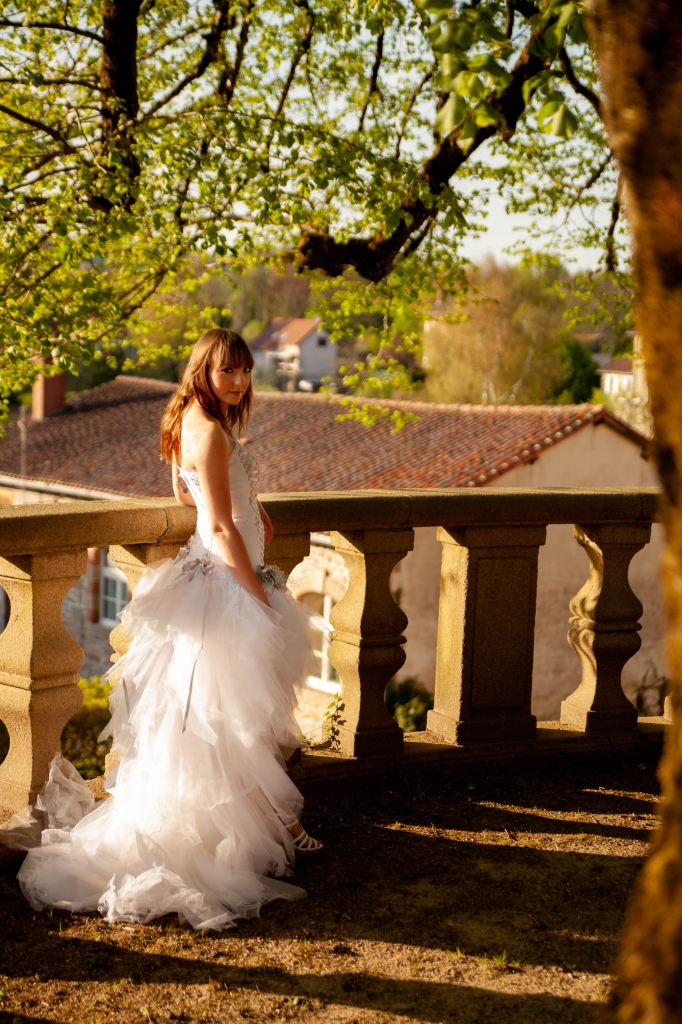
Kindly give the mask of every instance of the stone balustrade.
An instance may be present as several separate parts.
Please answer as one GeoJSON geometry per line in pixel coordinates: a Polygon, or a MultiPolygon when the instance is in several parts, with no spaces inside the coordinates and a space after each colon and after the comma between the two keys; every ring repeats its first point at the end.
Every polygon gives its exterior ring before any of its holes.
{"type": "MultiPolygon", "coordinates": [[[[619,684],[622,668],[639,647],[641,605],[628,584],[629,560],[648,541],[659,495],[652,489],[482,489],[314,493],[261,496],[276,531],[265,558],[289,572],[309,551],[311,532],[330,531],[332,542],[349,567],[349,591],[333,610],[330,658],[343,683],[343,711],[335,729],[335,749],[306,755],[295,773],[310,783],[411,756],[413,761],[512,755],[536,756],[556,745],[566,752],[568,738],[584,739],[570,749],[597,750],[604,739],[610,744],[631,742],[637,733],[637,714],[619,684]],[[404,737],[384,706],[384,686],[404,662],[406,617],[390,595],[390,571],[413,546],[414,527],[437,526],[443,546],[435,702],[426,733],[404,737]],[[563,702],[561,723],[539,730],[530,711],[538,557],[549,524],[574,523],[576,539],[589,556],[589,578],[571,603],[569,640],[583,664],[581,685],[563,702]]],[[[10,752],[0,767],[0,819],[36,799],[63,729],[82,701],[77,679],[84,653],[65,628],[61,616],[62,598],[86,570],[87,548],[106,546],[134,589],[146,566],[176,554],[194,530],[195,512],[168,499],[74,502],[0,509],[0,581],[10,598],[10,617],[0,640],[0,717],[10,733],[10,752]]],[[[128,639],[119,627],[112,632],[114,659],[126,649],[128,639]]]]}

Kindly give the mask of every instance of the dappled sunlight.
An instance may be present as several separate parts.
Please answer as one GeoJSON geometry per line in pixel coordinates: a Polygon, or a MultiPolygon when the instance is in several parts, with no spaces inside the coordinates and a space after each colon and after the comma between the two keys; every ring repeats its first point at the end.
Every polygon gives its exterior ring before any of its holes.
{"type": "Polygon", "coordinates": [[[366,1022],[426,1021],[533,1024],[550,1016],[559,1024],[593,1024],[597,1005],[605,999],[628,893],[645,856],[657,792],[654,759],[642,766],[639,755],[629,762],[592,763],[582,768],[482,775],[441,771],[418,775],[399,775],[360,789],[308,798],[305,825],[326,843],[325,855],[298,862],[295,879],[308,890],[308,899],[288,905],[279,900],[265,907],[262,915],[224,933],[196,933],[169,917],[150,925],[106,924],[96,915],[77,916],[55,911],[35,916],[12,881],[3,882],[2,929],[6,937],[0,982],[7,995],[2,1009],[25,1018],[30,1006],[41,1006],[39,1020],[91,1019],[103,1022],[240,1019],[366,1022]]]}

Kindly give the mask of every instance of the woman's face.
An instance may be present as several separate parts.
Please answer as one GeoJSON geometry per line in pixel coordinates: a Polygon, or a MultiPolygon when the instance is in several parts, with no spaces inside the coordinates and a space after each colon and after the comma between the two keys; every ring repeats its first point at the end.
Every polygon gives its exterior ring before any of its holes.
{"type": "Polygon", "coordinates": [[[217,354],[214,354],[210,372],[210,380],[213,390],[219,401],[227,406],[237,406],[248,389],[251,376],[251,370],[243,366],[234,366],[228,363],[217,354]]]}

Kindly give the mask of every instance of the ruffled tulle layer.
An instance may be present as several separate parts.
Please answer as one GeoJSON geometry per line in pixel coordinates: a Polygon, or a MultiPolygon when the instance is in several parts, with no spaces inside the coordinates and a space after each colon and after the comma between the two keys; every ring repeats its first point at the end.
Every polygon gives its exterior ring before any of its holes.
{"type": "Polygon", "coordinates": [[[98,909],[109,921],[147,921],[173,911],[196,928],[225,929],[237,918],[254,916],[262,904],[274,898],[299,899],[305,891],[282,880],[291,875],[293,844],[285,826],[299,816],[303,798],[286,773],[285,758],[300,744],[295,720],[296,692],[311,670],[311,653],[306,616],[285,591],[273,591],[270,609],[246,592],[217,559],[211,570],[182,571],[182,559],[163,561],[147,571],[121,618],[124,629],[133,638],[128,651],[110,671],[112,718],[102,737],[111,735],[122,759],[106,780],[111,797],[92,810],[89,791],[69,764],[57,757],[41,799],[51,827],[43,832],[41,847],[30,850],[18,876],[25,894],[33,907],[55,906],[77,911],[98,909]]]}

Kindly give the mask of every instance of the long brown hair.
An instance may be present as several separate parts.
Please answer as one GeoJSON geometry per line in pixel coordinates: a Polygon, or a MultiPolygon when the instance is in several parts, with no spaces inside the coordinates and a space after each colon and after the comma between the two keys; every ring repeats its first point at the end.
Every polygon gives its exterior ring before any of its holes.
{"type": "Polygon", "coordinates": [[[192,401],[197,401],[204,411],[217,420],[231,437],[236,426],[238,436],[247,424],[253,402],[253,395],[251,381],[238,406],[229,406],[225,414],[210,382],[210,372],[215,356],[222,365],[251,369],[254,363],[253,356],[247,344],[239,334],[228,329],[215,328],[205,333],[196,343],[191,354],[180,385],[168,404],[161,423],[161,457],[170,463],[180,462],[182,421],[185,412],[192,401]]]}

